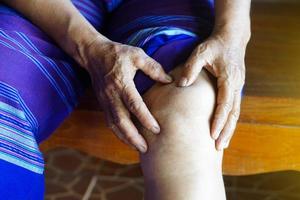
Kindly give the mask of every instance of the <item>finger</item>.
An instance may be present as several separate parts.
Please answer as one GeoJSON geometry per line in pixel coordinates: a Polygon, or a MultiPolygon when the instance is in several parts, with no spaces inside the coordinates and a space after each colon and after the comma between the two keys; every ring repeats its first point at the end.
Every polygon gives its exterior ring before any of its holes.
{"type": "Polygon", "coordinates": [[[138,150],[137,148],[130,143],[119,129],[118,127],[112,124],[110,127],[118,138],[123,142],[128,145],[128,146],[134,150],[138,150]]]}
{"type": "Polygon", "coordinates": [[[138,59],[138,63],[135,64],[138,66],[139,70],[140,69],[151,78],[154,80],[164,83],[171,83],[173,80],[171,76],[166,73],[161,65],[156,61],[152,58],[146,54],[139,58],[138,59]]]}
{"type": "Polygon", "coordinates": [[[116,125],[121,132],[125,137],[127,141],[136,147],[140,152],[144,153],[147,151],[147,147],[146,142],[143,137],[139,134],[137,129],[133,123],[130,118],[130,115],[119,96],[113,95],[112,96],[110,102],[110,107],[112,111],[112,116],[114,125],[116,125]]]}
{"type": "Polygon", "coordinates": [[[217,105],[211,129],[211,137],[216,140],[219,137],[220,133],[224,126],[228,118],[229,113],[232,109],[234,88],[232,88],[228,80],[229,79],[218,78],[220,79],[217,80],[218,84],[217,104],[217,105]]]}
{"type": "Polygon", "coordinates": [[[178,83],[178,86],[183,87],[185,87],[190,85],[193,83],[194,83],[203,67],[207,64],[205,57],[205,53],[203,53],[199,55],[195,55],[195,53],[193,53],[184,65],[181,77],[178,83]]]}
{"type": "Polygon", "coordinates": [[[126,144],[130,147],[135,150],[137,150],[125,137],[122,133],[118,127],[113,124],[113,119],[111,113],[109,109],[107,109],[110,106],[106,105],[106,108],[104,111],[105,118],[108,126],[120,140],[126,144]]]}
{"type": "Polygon", "coordinates": [[[234,104],[233,102],[233,107],[229,115],[228,119],[224,128],[221,133],[216,142],[216,146],[217,150],[221,150],[228,147],[229,145],[229,143],[234,133],[239,117],[240,113],[241,97],[241,92],[242,91],[238,90],[235,95],[234,104]]]}
{"type": "Polygon", "coordinates": [[[105,121],[107,125],[121,141],[128,145],[132,148],[136,150],[136,149],[133,145],[129,143],[119,129],[113,124],[113,120],[112,115],[110,109],[110,107],[107,100],[102,92],[100,92],[99,95],[97,95],[99,99],[99,103],[101,104],[101,107],[103,110],[105,118],[105,121]]]}
{"type": "Polygon", "coordinates": [[[106,112],[108,111],[105,111],[105,117],[108,122],[108,126],[120,140],[136,150],[136,148],[131,144],[127,141],[125,137],[118,128],[119,127],[117,127],[113,124],[112,117],[111,115],[106,112]]]}
{"type": "Polygon", "coordinates": [[[137,118],[143,126],[154,133],[158,134],[160,132],[160,128],[158,123],[150,112],[143,100],[141,96],[138,92],[135,86],[133,81],[132,81],[125,86],[122,93],[123,100],[125,103],[127,107],[137,118]]]}

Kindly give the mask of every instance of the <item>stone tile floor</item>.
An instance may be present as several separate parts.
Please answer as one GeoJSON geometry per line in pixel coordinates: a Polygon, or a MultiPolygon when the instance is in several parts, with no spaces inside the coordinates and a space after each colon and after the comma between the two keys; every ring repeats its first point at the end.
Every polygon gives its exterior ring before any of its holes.
{"type": "MultiPolygon", "coordinates": [[[[50,151],[45,154],[46,166],[46,200],[142,200],[143,192],[143,183],[142,174],[139,165],[131,165],[125,166],[97,159],[75,150],[62,148],[50,151]]],[[[300,172],[286,171],[284,172],[263,174],[251,176],[244,176],[240,177],[226,176],[224,178],[227,192],[228,200],[300,200],[300,172]]]]}

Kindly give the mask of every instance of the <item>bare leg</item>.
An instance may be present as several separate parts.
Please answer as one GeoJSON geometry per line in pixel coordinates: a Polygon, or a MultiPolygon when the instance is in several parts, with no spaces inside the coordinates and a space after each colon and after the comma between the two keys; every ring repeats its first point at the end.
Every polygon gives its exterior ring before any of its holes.
{"type": "MultiPolygon", "coordinates": [[[[145,137],[148,143],[148,153],[140,155],[142,169],[144,174],[146,191],[144,200],[207,200],[211,199],[216,200],[225,200],[225,194],[222,176],[222,156],[223,152],[216,152],[214,142],[209,135],[210,119],[212,115],[215,103],[215,91],[213,81],[207,76],[207,72],[203,70],[199,76],[198,80],[191,87],[185,88],[176,87],[175,83],[167,85],[157,84],[148,91],[143,98],[160,124],[161,128],[161,133],[156,136],[144,129],[138,124],[140,131],[145,137]]],[[[174,78],[178,80],[182,67],[177,67],[171,73],[174,78]]]]}

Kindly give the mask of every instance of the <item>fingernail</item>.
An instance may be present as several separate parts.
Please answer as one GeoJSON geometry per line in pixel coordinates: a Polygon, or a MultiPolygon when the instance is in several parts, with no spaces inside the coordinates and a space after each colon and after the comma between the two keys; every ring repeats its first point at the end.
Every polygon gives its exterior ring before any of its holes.
{"type": "Polygon", "coordinates": [[[179,83],[179,86],[184,87],[187,85],[187,80],[188,82],[187,78],[182,78],[179,83]]]}
{"type": "Polygon", "coordinates": [[[217,151],[222,151],[223,149],[222,144],[217,145],[217,149],[216,147],[217,151]]]}
{"type": "Polygon", "coordinates": [[[228,140],[225,144],[224,148],[227,149],[229,146],[230,142],[228,140]]]}
{"type": "Polygon", "coordinates": [[[165,77],[168,82],[170,83],[174,80],[173,79],[170,75],[166,75],[166,77],[165,77]]]}
{"type": "Polygon", "coordinates": [[[153,126],[151,129],[152,132],[156,134],[158,134],[160,132],[160,128],[157,126],[153,126]]]}
{"type": "Polygon", "coordinates": [[[228,146],[227,147],[228,142],[224,141],[223,143],[222,141],[220,145],[221,149],[222,150],[223,150],[227,148],[228,146]]]}
{"type": "Polygon", "coordinates": [[[219,152],[220,151],[224,150],[225,146],[224,148],[224,144],[221,144],[219,148],[219,152]]]}
{"type": "Polygon", "coordinates": [[[218,135],[216,131],[214,131],[211,136],[214,140],[218,139],[218,135]]]}
{"type": "MultiPolygon", "coordinates": [[[[218,129],[217,125],[213,125],[212,127],[212,131],[211,136],[214,140],[218,139],[220,132],[219,127],[218,129]]],[[[218,124],[217,122],[216,124],[218,124]]]]}
{"type": "Polygon", "coordinates": [[[138,148],[140,151],[140,152],[145,153],[146,151],[146,146],[143,145],[139,145],[138,148]]]}

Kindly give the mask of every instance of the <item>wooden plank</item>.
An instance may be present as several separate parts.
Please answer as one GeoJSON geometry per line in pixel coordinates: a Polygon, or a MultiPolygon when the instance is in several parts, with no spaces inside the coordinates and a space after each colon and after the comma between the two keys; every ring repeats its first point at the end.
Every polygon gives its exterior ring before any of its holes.
{"type": "Polygon", "coordinates": [[[229,150],[225,150],[223,166],[223,170],[224,174],[233,175],[242,175],[285,170],[300,170],[300,156],[299,152],[300,146],[300,126],[291,127],[289,126],[282,126],[265,124],[239,123],[237,127],[236,133],[231,142],[229,150]]]}
{"type": "MultiPolygon", "coordinates": [[[[243,104],[243,113],[230,147],[225,153],[224,162],[224,173],[234,175],[249,174],[288,169],[296,169],[300,170],[300,156],[299,152],[300,146],[300,128],[299,124],[300,114],[299,104],[292,114],[290,111],[295,103],[292,99],[273,99],[262,97],[245,97],[243,104]],[[259,108],[253,110],[253,106],[259,108]],[[263,106],[268,102],[267,106],[263,106]]],[[[137,151],[136,152],[120,142],[106,126],[104,122],[104,116],[102,112],[92,111],[84,111],[80,110],[73,113],[63,124],[51,138],[42,144],[43,150],[60,146],[72,147],[90,154],[97,157],[125,164],[129,164],[139,162],[137,151]]]]}
{"type": "Polygon", "coordinates": [[[127,164],[134,163],[138,162],[138,156],[137,152],[131,149],[126,145],[121,142],[106,126],[103,113],[95,111],[82,111],[78,110],[73,112],[48,140],[47,140],[40,145],[42,151],[46,151],[53,148],[60,147],[67,147],[74,148],[87,153],[96,157],[120,163],[127,164]]]}
{"type": "Polygon", "coordinates": [[[259,124],[268,124],[272,125],[291,126],[300,126],[300,99],[292,98],[286,98],[264,97],[259,97],[247,96],[243,98],[241,108],[241,115],[239,121],[254,124],[252,125],[259,124]]]}

